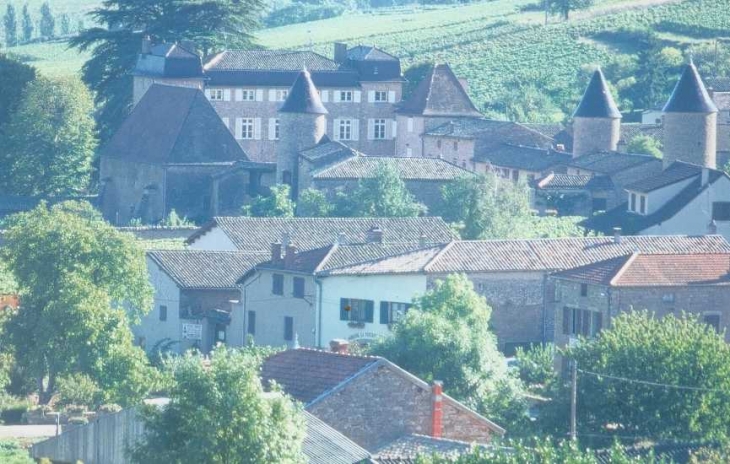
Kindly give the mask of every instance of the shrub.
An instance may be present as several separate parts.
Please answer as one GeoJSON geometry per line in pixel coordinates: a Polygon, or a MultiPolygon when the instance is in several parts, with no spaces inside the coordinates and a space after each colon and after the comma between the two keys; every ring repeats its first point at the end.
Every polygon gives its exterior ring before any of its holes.
{"type": "Polygon", "coordinates": [[[517,348],[516,358],[518,359],[519,375],[522,380],[528,385],[539,385],[548,386],[556,379],[556,375],[553,364],[555,357],[555,347],[550,343],[545,345],[535,345],[525,351],[522,347],[517,348]]]}
{"type": "Polygon", "coordinates": [[[123,409],[120,405],[111,403],[113,404],[106,404],[102,405],[98,408],[97,412],[101,414],[111,414],[119,412],[123,409]]]}
{"type": "Polygon", "coordinates": [[[87,409],[95,408],[101,401],[101,392],[98,386],[89,376],[82,374],[73,374],[68,376],[63,377],[58,379],[58,404],[61,406],[67,406],[72,405],[84,407],[87,409]]]}
{"type": "Polygon", "coordinates": [[[17,424],[22,422],[23,414],[29,409],[30,405],[29,400],[18,398],[2,393],[0,396],[0,422],[7,424],[17,424]]]}

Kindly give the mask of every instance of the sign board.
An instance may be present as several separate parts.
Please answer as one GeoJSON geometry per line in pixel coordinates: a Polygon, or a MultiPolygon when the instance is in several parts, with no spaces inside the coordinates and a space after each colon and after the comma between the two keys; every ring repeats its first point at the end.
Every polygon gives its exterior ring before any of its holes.
{"type": "Polygon", "coordinates": [[[182,338],[188,340],[202,340],[202,324],[188,323],[182,323],[182,338]]]}
{"type": "Polygon", "coordinates": [[[348,341],[363,341],[361,342],[369,341],[373,341],[383,336],[377,333],[369,332],[358,332],[348,337],[348,341]]]}

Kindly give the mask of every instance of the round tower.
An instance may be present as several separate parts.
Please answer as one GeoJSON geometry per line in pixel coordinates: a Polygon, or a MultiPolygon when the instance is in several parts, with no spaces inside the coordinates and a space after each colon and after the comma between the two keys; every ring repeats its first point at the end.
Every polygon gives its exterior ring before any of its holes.
{"type": "Polygon", "coordinates": [[[620,136],[621,115],[613,99],[601,70],[597,69],[594,73],[579,105],[573,115],[573,157],[602,151],[616,151],[620,136]]]}
{"type": "Polygon", "coordinates": [[[663,165],[665,169],[677,160],[709,168],[716,169],[717,119],[718,110],[709,95],[694,64],[686,65],[681,76],[674,89],[672,94],[664,108],[664,122],[663,126],[664,136],[663,165]]]}
{"type": "Polygon", "coordinates": [[[290,90],[287,98],[279,110],[279,139],[276,152],[277,164],[277,182],[290,184],[292,197],[296,199],[298,195],[299,155],[301,151],[315,146],[322,140],[326,131],[326,116],[328,112],[322,103],[318,92],[313,83],[309,71],[302,70],[290,90]]]}

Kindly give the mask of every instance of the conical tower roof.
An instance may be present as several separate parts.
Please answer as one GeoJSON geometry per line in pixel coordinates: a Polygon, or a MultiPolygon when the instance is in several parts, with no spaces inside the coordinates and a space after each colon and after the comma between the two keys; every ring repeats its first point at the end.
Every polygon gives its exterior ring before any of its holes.
{"type": "Polygon", "coordinates": [[[597,69],[594,73],[588,85],[580,103],[572,117],[595,118],[600,118],[621,119],[621,114],[613,99],[601,69],[597,69]]]}
{"type": "Polygon", "coordinates": [[[279,110],[280,112],[318,114],[329,114],[323,105],[318,92],[311,79],[310,73],[306,69],[301,71],[289,91],[287,99],[279,110]]]}
{"type": "Polygon", "coordinates": [[[716,113],[718,110],[710,97],[694,64],[691,61],[684,69],[682,74],[674,89],[672,94],[663,110],[665,112],[692,113],[716,113]]]}

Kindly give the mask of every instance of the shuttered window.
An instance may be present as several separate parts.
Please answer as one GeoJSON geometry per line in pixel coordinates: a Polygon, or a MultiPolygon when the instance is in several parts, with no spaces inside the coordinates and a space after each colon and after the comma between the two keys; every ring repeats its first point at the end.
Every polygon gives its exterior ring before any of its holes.
{"type": "Polygon", "coordinates": [[[300,277],[293,277],[293,296],[296,298],[304,298],[305,292],[305,282],[304,278],[300,277]]]}
{"type": "Polygon", "coordinates": [[[352,299],[344,298],[340,300],[340,320],[352,322],[368,323],[372,323],[374,319],[374,303],[372,300],[352,299]]]}
{"type": "Polygon", "coordinates": [[[293,317],[285,316],[284,319],[284,339],[287,341],[292,341],[294,337],[293,317]]]}
{"type": "Polygon", "coordinates": [[[272,293],[276,295],[283,295],[284,281],[284,276],[280,274],[272,274],[272,293]]]}
{"type": "Polygon", "coordinates": [[[601,312],[582,309],[567,307],[563,307],[563,319],[562,323],[563,329],[563,333],[567,335],[580,335],[586,337],[594,337],[602,328],[602,316],[601,312]]]}
{"type": "Polygon", "coordinates": [[[247,333],[251,335],[255,335],[256,327],[256,312],[254,311],[249,310],[248,312],[247,329],[247,333]]]}
{"type": "Polygon", "coordinates": [[[404,317],[411,305],[407,303],[392,302],[382,301],[380,304],[380,324],[389,324],[396,323],[404,317]]]}

